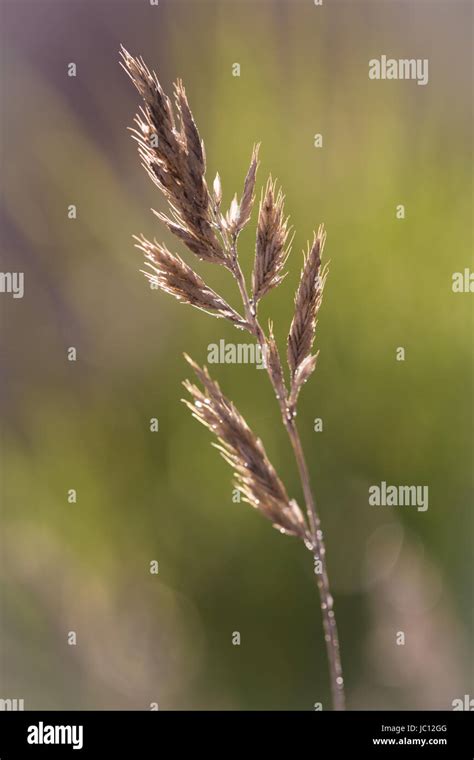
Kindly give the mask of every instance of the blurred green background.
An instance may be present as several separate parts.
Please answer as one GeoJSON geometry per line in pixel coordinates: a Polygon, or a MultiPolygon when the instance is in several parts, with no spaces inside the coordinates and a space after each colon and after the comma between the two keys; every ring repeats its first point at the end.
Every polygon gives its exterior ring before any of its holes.
{"type": "MultiPolygon", "coordinates": [[[[203,364],[210,342],[247,340],[230,327],[148,288],[130,237],[141,232],[179,249],[148,210],[165,206],[142,169],[128,133],[139,99],[118,64],[119,43],[145,58],[167,89],[181,76],[207,150],[209,180],[220,171],[226,205],[242,186],[253,142],[262,141],[258,194],[270,171],[281,183],[296,234],[285,283],[264,301],[262,317],[271,317],[283,348],[304,248],[320,221],[326,224],[331,265],[317,336],[320,358],[316,374],[302,392],[298,420],[323,521],[350,709],[451,708],[452,700],[472,691],[472,485],[473,439],[472,295],[452,293],[451,275],[472,265],[472,138],[470,29],[473,11],[470,2],[326,2],[319,8],[310,0],[272,2],[161,0],[156,8],[146,0],[1,0],[2,271],[25,272],[24,299],[1,295],[2,515],[1,698],[24,698],[26,709],[148,709],[152,701],[164,709],[312,709],[317,701],[330,708],[326,658],[310,555],[294,540],[281,536],[247,505],[232,503],[231,471],[210,446],[210,437],[179,402],[187,373],[183,350],[203,364]],[[368,487],[381,482],[429,485],[429,511],[368,507],[368,487]],[[397,58],[429,58],[429,83],[368,80],[368,60],[383,54],[397,58]],[[396,220],[396,205],[405,204],[406,219],[396,220]],[[313,432],[314,418],[323,418],[324,432],[313,432]],[[394,358],[398,346],[406,348],[405,363],[394,358]],[[66,76],[69,62],[77,64],[77,78],[66,76]],[[77,220],[66,217],[69,204],[77,205],[77,220]],[[151,417],[159,418],[159,433],[149,432],[151,417]],[[77,362],[66,360],[70,346],[77,348],[77,362]],[[150,561],[159,561],[159,575],[149,574],[150,561]],[[398,631],[406,633],[405,647],[395,644],[398,631]],[[323,134],[323,148],[314,148],[314,134],[323,134]],[[77,489],[77,503],[68,503],[68,489],[77,489]],[[68,631],[77,633],[77,646],[68,646],[68,631]],[[232,646],[233,631],[241,632],[241,646],[232,646]],[[238,61],[242,76],[231,76],[238,61]]],[[[303,501],[292,457],[266,375],[251,365],[222,365],[212,371],[264,443],[291,496],[303,501]]],[[[237,306],[233,284],[225,272],[203,265],[200,272],[237,306]]],[[[244,269],[251,271],[256,213],[240,244],[244,269]]]]}

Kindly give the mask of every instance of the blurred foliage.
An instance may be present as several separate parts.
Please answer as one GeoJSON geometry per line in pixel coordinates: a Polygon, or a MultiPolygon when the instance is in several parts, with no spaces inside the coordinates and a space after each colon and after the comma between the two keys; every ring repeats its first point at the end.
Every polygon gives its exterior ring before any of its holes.
{"type": "MultiPolygon", "coordinates": [[[[1,630],[9,651],[2,657],[2,696],[25,697],[26,707],[146,707],[156,699],[162,708],[311,709],[315,701],[329,702],[325,654],[311,560],[296,542],[282,537],[246,505],[232,503],[230,472],[179,400],[187,371],[182,351],[204,363],[210,342],[248,340],[230,326],[180,305],[147,287],[130,236],[140,232],[172,242],[148,210],[163,203],[141,168],[127,129],[139,103],[118,64],[118,43],[143,56],[167,86],[181,76],[207,149],[209,180],[220,170],[227,204],[242,185],[254,141],[262,141],[259,185],[270,172],[282,184],[295,233],[287,280],[262,306],[283,348],[304,249],[314,227],[325,221],[330,272],[317,334],[320,358],[316,374],[302,394],[298,419],[324,524],[350,707],[420,707],[445,707],[470,689],[467,670],[471,637],[472,549],[472,296],[451,293],[451,274],[472,265],[471,119],[469,109],[468,3],[451,3],[451,15],[434,3],[427,19],[423,2],[406,3],[336,2],[317,9],[311,2],[162,2],[157,9],[131,2],[4,2],[2,115],[4,271],[25,271],[25,299],[2,299],[2,466],[3,606],[1,630]],[[411,582],[402,561],[407,552],[417,556],[418,644],[409,637],[405,650],[419,677],[391,683],[380,664],[401,656],[394,642],[411,582]],[[368,548],[381,530],[395,531],[403,547],[386,570],[400,610],[392,620],[381,603],[381,588],[367,576],[368,548]],[[378,51],[430,59],[430,83],[368,81],[367,63],[378,51]],[[430,485],[429,512],[368,507],[367,488],[381,481],[430,485]],[[447,616],[449,634],[433,639],[449,677],[427,692],[423,656],[430,632],[447,616]],[[435,573],[438,592],[423,606],[424,580],[435,573]],[[389,619],[382,661],[373,637],[389,619]],[[66,647],[67,630],[78,630],[78,647],[66,647]],[[67,61],[78,63],[77,79],[66,77],[67,61]],[[67,220],[68,204],[77,204],[78,220],[67,220]],[[77,347],[78,362],[67,362],[67,347],[77,347]],[[322,417],[325,431],[313,433],[314,417],[322,417]],[[394,210],[403,202],[407,219],[397,221],[394,210]],[[405,346],[406,362],[395,361],[396,347],[405,346]],[[242,646],[231,646],[232,631],[241,631],[242,646]],[[150,417],[159,418],[159,433],[149,433],[150,417]],[[313,147],[314,133],[323,133],[323,149],[313,147]],[[159,576],[148,574],[152,559],[159,560],[159,576]],[[69,488],[77,488],[77,504],[66,501],[69,488]],[[241,64],[241,78],[232,77],[232,63],[241,64]]],[[[303,502],[298,479],[265,372],[239,365],[213,367],[213,373],[262,439],[290,494],[303,502]]],[[[226,273],[201,266],[209,282],[237,304],[233,284],[226,273]]],[[[240,239],[245,272],[252,270],[254,222],[240,239]]]]}

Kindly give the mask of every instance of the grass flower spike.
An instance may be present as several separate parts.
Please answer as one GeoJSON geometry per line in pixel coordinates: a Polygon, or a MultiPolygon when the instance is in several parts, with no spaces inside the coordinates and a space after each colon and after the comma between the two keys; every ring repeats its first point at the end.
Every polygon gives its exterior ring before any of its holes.
{"type": "Polygon", "coordinates": [[[344,687],[335,614],[328,579],[325,544],[305,457],[296,423],[296,407],[301,388],[315,370],[317,357],[313,350],[317,319],[327,272],[321,261],[326,235],[321,225],[305,257],[295,300],[294,313],[287,337],[287,379],[271,323],[266,332],[259,321],[258,309],[261,299],[282,282],[290,248],[288,219],[284,215],[284,196],[270,177],[262,194],[258,213],[255,254],[250,291],[239,261],[238,238],[241,231],[250,222],[254,203],[258,164],[259,145],[253,147],[240,201],[235,195],[228,210],[222,211],[222,184],[217,173],[210,192],[207,184],[205,151],[181,81],[174,85],[174,108],[155,74],[149,70],[142,59],[134,57],[122,48],[121,63],[143,100],[132,131],[143,167],[168,202],[168,214],[154,212],[159,220],[196,258],[226,268],[234,280],[242,302],[242,313],[238,312],[207,284],[195,268],[160,243],[136,236],[136,244],[145,256],[145,275],[157,288],[198,309],[227,320],[240,329],[246,329],[260,346],[271,385],[278,402],[282,421],[293,450],[305,503],[304,511],[289,494],[267,456],[263,444],[206,369],[186,357],[201,387],[188,380],[183,383],[191,398],[185,401],[196,419],[208,428],[217,439],[216,446],[234,473],[235,484],[245,500],[284,534],[299,538],[312,555],[324,629],[334,710],[345,708],[344,687]]]}

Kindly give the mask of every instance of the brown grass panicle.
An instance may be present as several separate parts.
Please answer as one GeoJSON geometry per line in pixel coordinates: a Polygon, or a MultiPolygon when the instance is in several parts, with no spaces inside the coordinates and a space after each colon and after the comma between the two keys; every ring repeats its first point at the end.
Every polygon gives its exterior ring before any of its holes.
{"type": "Polygon", "coordinates": [[[275,182],[269,177],[260,205],[257,228],[255,261],[252,277],[252,287],[254,304],[268,292],[279,285],[285,276],[282,272],[290,251],[286,246],[289,232],[288,219],[284,217],[284,199],[281,189],[277,193],[275,182]]]}
{"type": "Polygon", "coordinates": [[[256,437],[232,402],[223,395],[217,382],[210,377],[207,368],[200,368],[190,357],[185,356],[203,387],[203,391],[188,380],[184,381],[184,386],[191,396],[193,401],[183,400],[192,412],[193,416],[208,428],[218,439],[218,444],[214,444],[225,460],[234,469],[235,485],[247,502],[269,519],[280,532],[299,537],[307,541],[311,540],[304,517],[295,500],[290,500],[283,484],[267,456],[261,440],[256,437]]]}
{"type": "Polygon", "coordinates": [[[305,502],[305,516],[295,500],[289,498],[285,487],[268,458],[262,443],[250,428],[233,403],[225,397],[207,370],[187,358],[203,388],[185,380],[191,399],[186,401],[194,416],[217,437],[217,448],[234,470],[235,484],[246,500],[283,533],[299,538],[312,553],[323,621],[334,709],[344,709],[345,701],[337,628],[327,571],[326,554],[321,524],[311,486],[309,473],[295,418],[297,401],[301,388],[315,369],[317,354],[312,353],[318,315],[327,271],[320,263],[326,235],[321,225],[304,259],[300,281],[296,292],[294,314],[287,339],[288,385],[271,321],[266,333],[259,321],[258,309],[261,299],[282,282],[290,248],[288,219],[284,215],[284,196],[270,176],[262,195],[258,215],[252,285],[249,290],[239,259],[238,236],[252,216],[258,165],[259,145],[254,146],[240,199],[235,195],[228,210],[222,210],[222,184],[218,173],[210,191],[207,184],[205,151],[181,81],[174,85],[174,109],[155,73],[148,69],[142,58],[133,57],[122,46],[121,63],[144,101],[132,130],[144,168],[168,202],[169,213],[155,212],[158,218],[179,241],[198,259],[226,267],[234,279],[242,301],[242,315],[206,284],[194,268],[163,244],[149,241],[142,235],[136,238],[137,246],[145,255],[145,275],[154,286],[203,311],[228,320],[239,329],[246,329],[260,345],[268,374],[295,457],[305,502]]]}
{"type": "Polygon", "coordinates": [[[155,74],[151,73],[141,58],[134,58],[122,47],[122,65],[145,102],[135,118],[136,128],[132,130],[144,168],[169,202],[171,216],[160,215],[160,219],[200,258],[224,265],[226,257],[216,235],[212,214],[212,202],[205,178],[206,165],[204,148],[193,118],[182,83],[178,80],[175,84],[176,118],[169,98],[164,92],[155,74]]]}
{"type": "Polygon", "coordinates": [[[322,296],[327,274],[327,266],[321,272],[321,259],[326,237],[323,225],[321,225],[305,258],[300,280],[295,297],[295,310],[288,337],[288,362],[293,379],[300,365],[308,358],[312,348],[315,336],[317,315],[322,301],[322,296]]]}
{"type": "Polygon", "coordinates": [[[164,291],[171,294],[180,301],[191,305],[215,316],[228,319],[235,324],[243,328],[248,327],[245,319],[232,308],[227,302],[205,283],[203,279],[179,256],[171,253],[164,244],[149,241],[143,236],[135,236],[137,248],[143,251],[145,255],[145,265],[149,270],[141,270],[150,282],[164,291]]]}

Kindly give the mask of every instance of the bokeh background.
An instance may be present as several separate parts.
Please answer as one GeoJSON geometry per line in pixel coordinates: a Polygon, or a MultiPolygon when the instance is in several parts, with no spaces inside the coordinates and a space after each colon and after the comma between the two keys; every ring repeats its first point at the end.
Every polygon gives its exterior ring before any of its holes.
{"type": "MultiPolygon", "coordinates": [[[[119,43],[145,58],[167,87],[181,76],[207,149],[209,180],[220,170],[226,204],[241,187],[254,141],[262,141],[259,189],[271,171],[283,187],[296,233],[286,281],[262,306],[284,347],[304,246],[319,222],[326,223],[331,267],[317,337],[320,359],[316,375],[302,394],[298,420],[323,521],[350,709],[451,708],[452,700],[472,693],[472,485],[473,439],[472,295],[452,293],[451,274],[472,266],[471,2],[328,0],[319,8],[310,0],[272,2],[161,0],[156,8],[146,0],[1,0],[2,271],[25,272],[24,299],[1,295],[2,520],[1,533],[1,698],[24,698],[26,709],[148,709],[152,701],[164,709],[312,709],[316,701],[330,707],[325,651],[310,555],[294,540],[281,536],[245,504],[233,503],[229,469],[210,446],[210,437],[179,402],[186,370],[183,350],[204,363],[210,342],[246,340],[244,335],[147,287],[130,236],[142,232],[173,244],[149,210],[164,204],[141,167],[127,129],[140,102],[118,63],[119,43]],[[368,487],[381,482],[429,485],[429,511],[369,507],[368,487]],[[429,83],[368,80],[368,59],[381,56],[429,58],[429,83]],[[406,220],[396,220],[396,205],[405,204],[406,220]],[[397,346],[406,348],[405,363],[394,359],[397,346]],[[77,205],[78,219],[67,219],[68,204],[77,205]],[[66,76],[69,62],[77,64],[77,78],[66,76]],[[149,432],[151,417],[159,418],[159,433],[149,432]],[[323,418],[323,433],[312,430],[315,417],[323,418]],[[323,149],[314,148],[314,134],[323,134],[323,149]],[[70,346],[77,348],[77,362],[66,360],[70,346]],[[159,561],[159,575],[149,574],[150,561],[159,561]],[[398,631],[406,633],[405,647],[395,644],[398,631]],[[77,633],[77,646],[68,646],[68,631],[77,633]],[[232,646],[232,632],[241,632],[241,646],[232,646]],[[241,63],[241,78],[231,76],[234,62],[241,63]],[[77,504],[67,502],[70,488],[77,489],[77,504]]],[[[265,373],[248,364],[213,368],[223,387],[261,437],[290,494],[303,502],[294,464],[265,373]]],[[[200,272],[236,305],[234,287],[225,273],[204,265],[200,272]]],[[[252,266],[255,211],[251,228],[242,236],[241,255],[246,273],[252,266]]]]}

